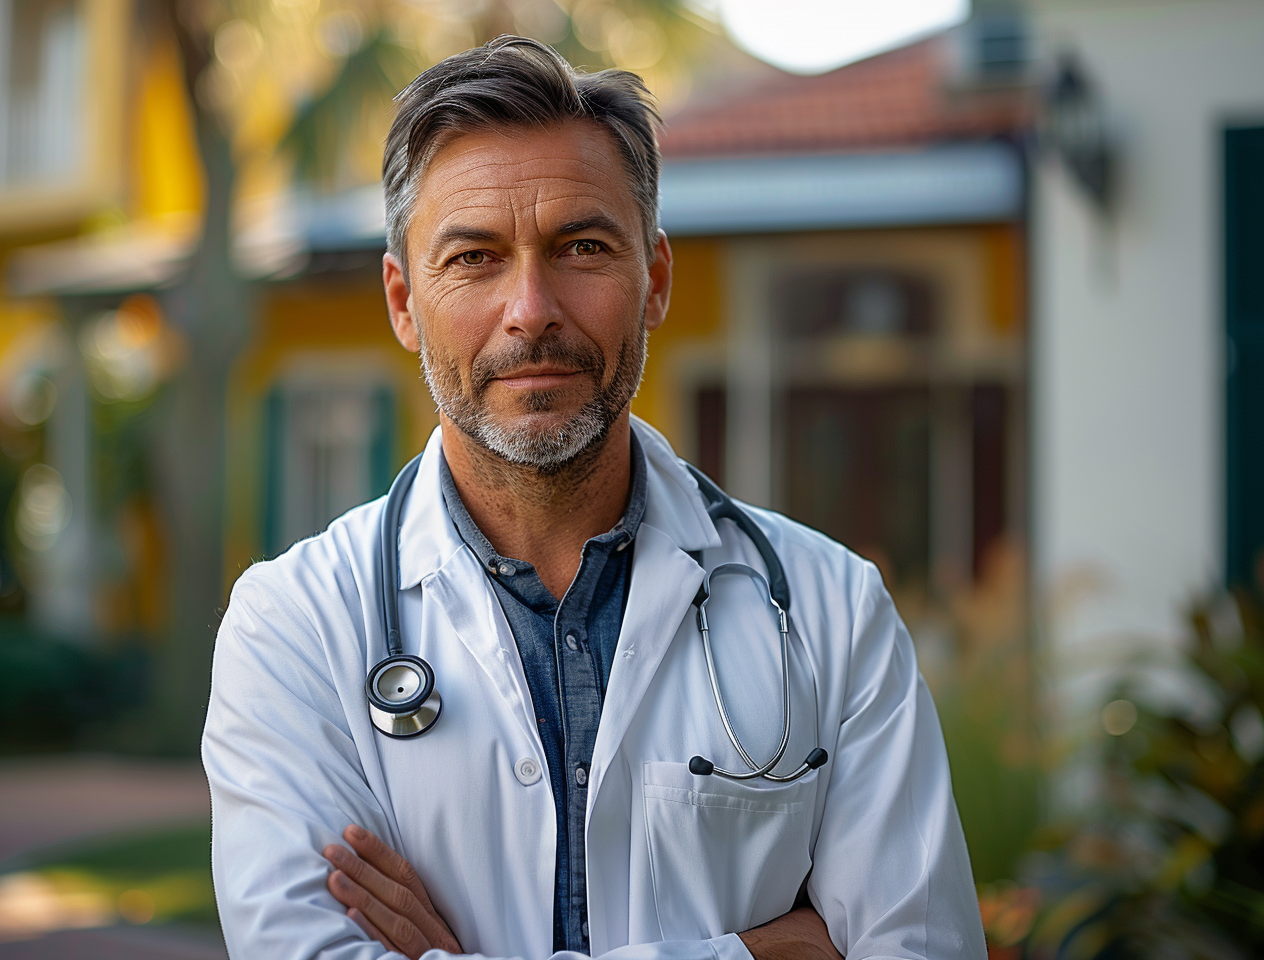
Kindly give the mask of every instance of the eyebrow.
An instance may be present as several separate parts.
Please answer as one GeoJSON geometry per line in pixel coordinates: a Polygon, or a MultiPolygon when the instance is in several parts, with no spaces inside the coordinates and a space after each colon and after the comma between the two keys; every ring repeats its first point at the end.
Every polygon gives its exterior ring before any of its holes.
{"type": "Polygon", "coordinates": [[[622,242],[627,242],[629,238],[626,232],[618,222],[607,215],[600,213],[594,213],[562,224],[557,228],[556,235],[563,236],[586,232],[592,230],[602,230],[612,235],[622,242]]]}
{"type": "Polygon", "coordinates": [[[454,225],[445,228],[433,237],[430,247],[432,251],[437,251],[453,243],[491,243],[500,239],[500,235],[493,231],[460,225],[454,225]]]}
{"type": "MultiPolygon", "coordinates": [[[[629,241],[627,233],[615,219],[603,213],[593,213],[561,224],[556,231],[557,236],[567,236],[592,230],[605,231],[624,243],[629,241]]],[[[463,225],[451,225],[443,229],[433,237],[430,247],[432,251],[438,251],[453,243],[492,243],[501,239],[500,234],[494,231],[463,225]]]]}

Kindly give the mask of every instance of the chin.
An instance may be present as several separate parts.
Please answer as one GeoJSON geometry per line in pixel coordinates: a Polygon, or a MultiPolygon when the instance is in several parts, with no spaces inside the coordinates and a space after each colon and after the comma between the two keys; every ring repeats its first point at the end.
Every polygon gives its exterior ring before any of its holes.
{"type": "Polygon", "coordinates": [[[545,474],[559,473],[601,448],[608,434],[610,423],[594,409],[592,404],[571,413],[555,411],[487,419],[478,429],[476,439],[482,445],[508,462],[533,468],[545,474]]]}

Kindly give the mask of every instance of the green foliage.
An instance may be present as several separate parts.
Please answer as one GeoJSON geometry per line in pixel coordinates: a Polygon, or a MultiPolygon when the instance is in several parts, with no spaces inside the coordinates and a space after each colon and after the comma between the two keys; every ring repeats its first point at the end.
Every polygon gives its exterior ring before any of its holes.
{"type": "MultiPolygon", "coordinates": [[[[639,72],[659,94],[688,90],[691,76],[711,61],[733,53],[725,41],[716,41],[721,31],[682,0],[598,0],[574,5],[545,0],[488,0],[461,11],[463,42],[477,46],[505,33],[525,34],[550,45],[584,71],[616,67],[639,72]]],[[[427,66],[457,49],[430,43],[452,25],[432,18],[419,6],[387,3],[361,6],[356,14],[368,20],[364,42],[345,56],[317,95],[300,104],[279,148],[294,159],[296,179],[325,191],[350,186],[358,177],[351,156],[366,143],[380,144],[389,122],[391,98],[427,66]]]]}
{"type": "Polygon", "coordinates": [[[1020,645],[1008,644],[968,659],[960,675],[939,692],[936,699],[951,766],[954,794],[965,833],[976,883],[985,884],[1013,878],[1039,824],[1043,774],[1040,768],[1023,652],[1020,645]]]}
{"type": "Polygon", "coordinates": [[[1044,777],[1028,747],[1029,740],[1002,695],[1004,688],[981,690],[973,685],[942,695],[938,701],[952,772],[954,794],[970,854],[975,881],[981,885],[1014,878],[1039,825],[1041,793],[1044,777]]]}
{"type": "Polygon", "coordinates": [[[10,862],[10,871],[40,878],[62,896],[92,897],[102,904],[107,921],[120,914],[131,923],[175,921],[219,930],[210,871],[210,825],[204,822],[115,835],[58,847],[10,862]]]}
{"type": "Polygon", "coordinates": [[[294,156],[296,174],[300,180],[326,186],[334,184],[341,164],[347,155],[347,136],[361,130],[363,115],[374,107],[389,103],[393,96],[420,70],[420,61],[416,55],[395,41],[387,29],[381,27],[370,39],[345,59],[329,84],[321,94],[300,107],[289,130],[282,141],[281,148],[294,156]]]}
{"type": "Polygon", "coordinates": [[[1152,693],[1153,668],[1141,668],[1118,687],[1102,718],[1110,736],[1101,751],[1102,799],[1083,821],[1052,837],[1051,852],[1038,859],[1036,878],[1047,903],[1026,946],[1029,957],[1082,958],[1228,958],[1264,955],[1264,635],[1257,603],[1242,595],[1203,603],[1192,612],[1193,641],[1184,658],[1188,693],[1181,701],[1158,703],[1152,693]]]}
{"type": "Polygon", "coordinates": [[[27,752],[70,748],[86,728],[99,726],[145,698],[145,661],[136,651],[124,648],[109,655],[87,649],[34,630],[18,617],[0,618],[0,752],[27,752]]]}

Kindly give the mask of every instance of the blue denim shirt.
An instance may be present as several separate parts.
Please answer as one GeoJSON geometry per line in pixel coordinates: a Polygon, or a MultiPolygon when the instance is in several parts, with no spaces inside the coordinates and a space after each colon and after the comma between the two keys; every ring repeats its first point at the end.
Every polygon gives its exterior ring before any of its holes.
{"type": "Polygon", "coordinates": [[[544,586],[532,564],[498,555],[464,508],[445,458],[439,464],[444,503],[462,539],[472,550],[487,573],[508,620],[518,648],[534,706],[556,807],[557,840],[554,913],[554,949],[589,953],[584,836],[588,774],[602,706],[628,595],[633,540],[645,511],[647,469],[638,439],[632,434],[632,477],[626,511],[614,529],[586,541],[577,575],[559,603],[544,586]]]}

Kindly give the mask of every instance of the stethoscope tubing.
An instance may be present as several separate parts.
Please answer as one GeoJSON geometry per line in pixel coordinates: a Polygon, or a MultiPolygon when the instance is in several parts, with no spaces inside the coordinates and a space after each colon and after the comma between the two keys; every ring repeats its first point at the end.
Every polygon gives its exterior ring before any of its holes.
{"type": "Polygon", "coordinates": [[[733,780],[746,780],[766,776],[782,758],[788,746],[791,724],[791,708],[789,692],[788,625],[786,613],[771,595],[767,583],[759,573],[747,565],[739,563],[724,563],[707,572],[703,586],[707,596],[699,607],[698,620],[712,693],[725,730],[741,758],[752,769],[745,774],[714,767],[713,772],[733,780]],[[748,576],[766,590],[769,601],[778,613],[782,671],[783,732],[779,745],[772,758],[762,765],[754,761],[742,743],[729,717],[720,688],[706,614],[706,607],[711,598],[711,582],[714,577],[727,574],[739,574],[748,576]]]}
{"type": "Polygon", "coordinates": [[[760,778],[779,783],[791,783],[828,762],[828,753],[819,746],[815,747],[799,767],[785,775],[772,774],[772,769],[782,760],[787,749],[791,730],[791,706],[789,688],[789,616],[791,596],[783,565],[767,537],[748,514],[704,474],[691,464],[686,464],[708,504],[707,511],[712,520],[728,519],[735,523],[755,546],[767,571],[767,580],[748,565],[737,563],[720,564],[706,575],[695,600],[698,610],[698,624],[703,644],[712,693],[726,733],[742,761],[752,769],[744,773],[720,768],[699,755],[690,760],[689,769],[697,775],[717,774],[729,780],[742,781],[760,778]],[[777,610],[782,670],[783,728],[781,741],[772,758],[764,764],[757,764],[742,743],[729,717],[719,683],[705,610],[710,600],[712,577],[733,572],[749,576],[764,587],[770,603],[777,610]]]}
{"type": "MultiPolygon", "coordinates": [[[[713,520],[730,519],[752,540],[769,574],[767,579],[748,564],[722,563],[707,573],[695,600],[711,690],[726,734],[749,771],[744,773],[720,768],[698,755],[691,759],[689,769],[697,775],[717,774],[730,780],[743,781],[759,778],[782,783],[794,781],[827,762],[828,754],[818,745],[798,768],[786,776],[771,773],[784,756],[789,744],[792,720],[789,677],[789,622],[790,592],[784,569],[771,543],[746,512],[696,468],[687,464],[708,504],[707,509],[713,520]],[[741,741],[732,722],[721,691],[706,613],[713,578],[729,574],[747,575],[762,587],[778,616],[781,673],[783,729],[779,745],[767,763],[757,763],[741,741]]],[[[403,503],[419,469],[422,455],[418,455],[402,469],[390,487],[382,515],[379,564],[386,657],[367,671],[366,686],[371,723],[383,734],[402,739],[420,735],[433,727],[443,709],[432,667],[422,658],[404,655],[399,616],[399,536],[403,503]],[[380,678],[393,666],[414,672],[419,685],[416,695],[396,699],[401,690],[383,692],[377,688],[380,678]]]]}

